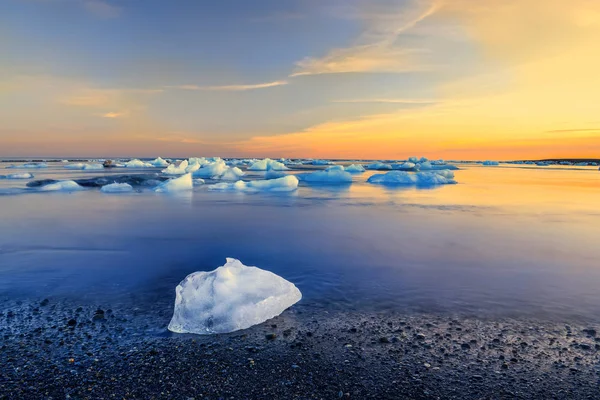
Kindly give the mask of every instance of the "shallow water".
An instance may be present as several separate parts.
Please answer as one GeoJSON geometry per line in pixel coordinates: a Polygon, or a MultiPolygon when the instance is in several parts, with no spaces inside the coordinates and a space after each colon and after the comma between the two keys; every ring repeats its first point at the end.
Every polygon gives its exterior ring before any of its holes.
{"type": "MultiPolygon", "coordinates": [[[[291,194],[250,194],[208,191],[205,185],[196,187],[193,192],[174,196],[143,191],[127,194],[104,194],[95,188],[73,193],[37,193],[31,188],[22,193],[28,180],[0,180],[0,241],[0,298],[68,298],[90,303],[107,302],[149,311],[157,304],[173,303],[175,285],[192,271],[215,269],[229,257],[272,271],[295,283],[302,290],[304,306],[335,310],[428,311],[475,315],[533,316],[554,319],[600,319],[600,172],[595,168],[572,168],[462,165],[455,173],[458,184],[428,189],[382,187],[364,182],[374,171],[356,175],[351,186],[302,186],[291,194]]],[[[51,163],[47,170],[0,170],[0,174],[32,172],[36,179],[71,179],[130,173],[120,168],[105,172],[65,170],[60,163],[51,163]]],[[[136,170],[132,173],[153,173],[159,170],[136,170]]]]}

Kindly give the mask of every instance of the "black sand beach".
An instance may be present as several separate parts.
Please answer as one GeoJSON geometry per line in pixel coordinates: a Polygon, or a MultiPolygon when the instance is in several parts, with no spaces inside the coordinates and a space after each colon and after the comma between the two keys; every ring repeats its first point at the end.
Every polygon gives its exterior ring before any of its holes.
{"type": "Polygon", "coordinates": [[[170,334],[164,329],[170,316],[167,309],[161,309],[152,317],[135,310],[112,310],[101,305],[79,307],[69,303],[40,300],[17,302],[5,300],[0,313],[0,399],[273,399],[277,398],[316,399],[354,398],[359,399],[599,399],[599,357],[600,339],[595,326],[516,319],[479,319],[428,314],[383,314],[326,312],[297,305],[276,318],[253,328],[229,334],[204,336],[170,334]]]}

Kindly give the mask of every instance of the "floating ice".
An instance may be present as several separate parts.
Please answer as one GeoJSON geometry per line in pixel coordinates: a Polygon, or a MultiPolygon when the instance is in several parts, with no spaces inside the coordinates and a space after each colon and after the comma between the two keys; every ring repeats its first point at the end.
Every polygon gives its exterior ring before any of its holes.
{"type": "Polygon", "coordinates": [[[417,164],[410,162],[406,162],[401,164],[400,163],[396,164],[392,164],[392,169],[395,170],[414,171],[418,170],[417,164]]]}
{"type": "Polygon", "coordinates": [[[60,181],[42,186],[38,189],[41,191],[74,191],[83,190],[83,187],[82,187],[74,181],[70,180],[66,180],[64,181],[60,181]]]}
{"type": "Polygon", "coordinates": [[[103,170],[104,168],[103,164],[95,163],[91,164],[81,163],[76,163],[74,164],[68,164],[64,166],[65,169],[78,170],[103,170]]]}
{"type": "Polygon", "coordinates": [[[125,163],[125,167],[130,168],[152,168],[155,166],[149,163],[145,162],[144,162],[138,159],[134,159],[130,161],[125,163]]]}
{"type": "Polygon", "coordinates": [[[193,184],[196,185],[201,185],[205,184],[205,180],[200,178],[195,178],[197,179],[193,179],[193,184]]]}
{"type": "Polygon", "coordinates": [[[286,173],[282,171],[269,170],[267,171],[266,171],[264,176],[266,180],[268,180],[280,178],[286,176],[286,173]]]}
{"type": "Polygon", "coordinates": [[[227,263],[213,271],[207,272],[195,272],[187,276],[176,288],[176,296],[173,316],[168,327],[170,331],[178,333],[211,334],[232,332],[262,323],[278,315],[301,299],[301,292],[294,284],[271,272],[254,267],[245,266],[238,260],[227,257],[227,263]]]}
{"type": "Polygon", "coordinates": [[[30,173],[15,173],[17,174],[0,175],[0,179],[30,179],[34,177],[34,175],[30,173]]]}
{"type": "Polygon", "coordinates": [[[236,181],[240,179],[244,174],[242,170],[237,167],[228,167],[226,171],[221,175],[220,179],[230,181],[236,181]]]}
{"type": "Polygon", "coordinates": [[[328,160],[326,160],[316,159],[311,162],[312,165],[333,165],[334,163],[328,160]]]}
{"type": "Polygon", "coordinates": [[[230,183],[224,182],[209,186],[209,190],[231,190],[249,192],[265,191],[278,192],[287,192],[296,190],[298,186],[298,178],[293,175],[287,175],[287,176],[280,178],[268,180],[264,180],[244,181],[240,180],[234,183],[230,183]]]}
{"type": "Polygon", "coordinates": [[[193,173],[194,178],[206,178],[210,179],[212,178],[217,179],[223,175],[229,168],[223,160],[219,159],[215,161],[207,163],[193,173]]]}
{"type": "Polygon", "coordinates": [[[447,184],[455,184],[454,173],[448,170],[440,170],[442,171],[422,172],[411,173],[404,171],[391,171],[385,174],[376,174],[370,177],[367,182],[375,184],[394,185],[402,185],[431,186],[447,184]]]}
{"type": "Polygon", "coordinates": [[[482,165],[487,166],[498,166],[499,164],[499,162],[497,161],[493,161],[487,160],[482,163],[482,165]]]}
{"type": "Polygon", "coordinates": [[[166,169],[162,170],[162,173],[166,175],[181,175],[185,174],[189,164],[187,160],[185,160],[178,164],[180,165],[170,164],[166,169]]]}
{"type": "Polygon", "coordinates": [[[344,170],[344,166],[333,166],[321,171],[315,171],[317,172],[298,174],[297,176],[300,181],[311,183],[352,183],[352,175],[344,170]]]}
{"type": "Polygon", "coordinates": [[[48,168],[48,165],[45,163],[24,163],[26,164],[18,165],[12,165],[7,167],[7,168],[12,169],[37,169],[48,168]]]}
{"type": "Polygon", "coordinates": [[[247,170],[254,171],[265,171],[270,170],[283,171],[289,169],[282,163],[268,158],[266,159],[260,160],[253,163],[247,170]]]}
{"type": "Polygon", "coordinates": [[[171,179],[162,183],[155,188],[155,192],[164,193],[178,192],[183,191],[192,190],[193,188],[192,174],[189,173],[180,177],[171,179]]]}
{"type": "Polygon", "coordinates": [[[376,163],[368,164],[367,169],[372,170],[391,170],[392,168],[393,167],[389,164],[387,164],[378,162],[376,163]]]}
{"type": "Polygon", "coordinates": [[[101,189],[102,192],[107,193],[124,193],[131,192],[133,191],[133,187],[129,184],[125,183],[114,183],[103,186],[101,189]]]}
{"type": "Polygon", "coordinates": [[[168,167],[169,163],[165,160],[160,157],[159,157],[149,163],[155,167],[160,167],[165,168],[163,167],[168,167]]]}
{"type": "Polygon", "coordinates": [[[358,164],[353,164],[345,168],[345,171],[351,173],[361,173],[365,172],[365,168],[362,165],[358,164]]]}

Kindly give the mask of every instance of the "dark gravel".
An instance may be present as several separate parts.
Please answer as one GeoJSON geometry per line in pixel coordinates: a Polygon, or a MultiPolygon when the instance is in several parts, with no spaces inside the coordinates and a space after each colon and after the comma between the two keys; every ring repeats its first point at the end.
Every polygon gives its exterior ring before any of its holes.
{"type": "Polygon", "coordinates": [[[209,336],[173,335],[164,330],[170,316],[165,312],[146,316],[138,310],[120,310],[101,305],[85,306],[38,299],[30,302],[3,301],[0,317],[0,399],[330,399],[345,398],[368,399],[600,399],[599,372],[600,338],[596,337],[597,326],[526,320],[487,320],[426,314],[401,314],[331,313],[321,310],[310,310],[298,305],[264,324],[236,333],[209,336]]]}

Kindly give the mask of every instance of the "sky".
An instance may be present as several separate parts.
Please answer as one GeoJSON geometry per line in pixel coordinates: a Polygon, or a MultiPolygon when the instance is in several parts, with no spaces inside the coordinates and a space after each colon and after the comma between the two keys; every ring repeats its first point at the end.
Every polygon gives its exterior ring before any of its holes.
{"type": "Polygon", "coordinates": [[[402,159],[415,155],[433,158],[476,160],[485,159],[599,158],[600,150],[600,0],[90,0],[0,0],[0,157],[32,156],[147,157],[163,156],[288,157],[380,159],[402,159]]]}

